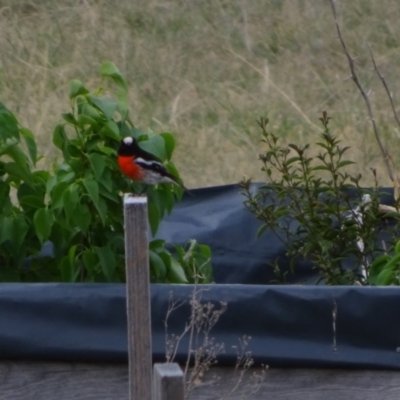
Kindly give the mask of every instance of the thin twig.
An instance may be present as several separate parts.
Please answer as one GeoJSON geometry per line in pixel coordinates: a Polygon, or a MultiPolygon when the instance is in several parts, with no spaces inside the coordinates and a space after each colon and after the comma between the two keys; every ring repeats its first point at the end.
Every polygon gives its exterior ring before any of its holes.
{"type": "Polygon", "coordinates": [[[348,61],[349,66],[351,73],[351,79],[353,80],[361,94],[364,100],[368,110],[369,117],[373,126],[373,130],[385,164],[389,177],[394,185],[396,184],[394,176],[390,162],[390,157],[382,142],[380,134],[377,127],[375,119],[369,99],[368,94],[366,93],[359,80],[355,68],[354,59],[350,54],[341,32],[340,26],[338,22],[336,8],[335,4],[335,0],[329,0],[331,5],[335,23],[338,36],[339,39],[348,61]]]}
{"type": "MultiPolygon", "coordinates": [[[[381,81],[389,99],[395,120],[400,128],[400,120],[398,115],[393,101],[393,97],[388,86],[386,81],[384,77],[381,73],[377,65],[371,48],[368,42],[366,42],[374,68],[375,71],[381,81]]],[[[396,174],[396,181],[393,182],[394,186],[394,196],[396,200],[398,198],[399,186],[400,181],[397,172],[396,174]]],[[[395,171],[398,171],[392,157],[389,156],[393,167],[395,171]]]]}
{"type": "Polygon", "coordinates": [[[400,120],[396,111],[395,106],[393,101],[393,97],[390,91],[386,81],[384,77],[381,73],[377,65],[371,48],[368,42],[366,42],[367,47],[369,51],[372,62],[376,73],[380,79],[384,87],[390,101],[391,106],[394,116],[395,120],[397,123],[400,128],[400,120]]]}

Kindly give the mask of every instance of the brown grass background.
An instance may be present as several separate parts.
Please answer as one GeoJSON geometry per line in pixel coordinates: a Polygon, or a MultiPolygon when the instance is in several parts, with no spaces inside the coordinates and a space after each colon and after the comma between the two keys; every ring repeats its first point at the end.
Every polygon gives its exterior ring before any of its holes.
{"type": "MultiPolygon", "coordinates": [[[[382,186],[389,183],[362,99],[351,80],[345,80],[349,73],[344,54],[336,37],[330,5],[327,0],[190,0],[118,0],[0,0],[0,100],[17,115],[22,125],[31,129],[36,135],[46,163],[58,156],[51,144],[52,132],[62,113],[70,110],[67,89],[69,79],[81,79],[93,90],[98,83],[98,68],[103,61],[113,61],[127,79],[130,89],[130,111],[132,119],[138,127],[175,132],[178,144],[174,160],[188,187],[199,187],[238,182],[244,176],[262,180],[258,155],[262,149],[256,121],[261,116],[269,116],[272,130],[287,142],[303,143],[317,141],[320,130],[318,118],[324,109],[333,117],[331,131],[352,148],[350,158],[358,163],[352,170],[363,173],[367,185],[371,180],[370,167],[377,168],[382,186]]],[[[379,66],[390,86],[396,103],[400,105],[399,93],[400,49],[400,6],[397,0],[354,0],[350,2],[341,1],[337,4],[340,22],[351,53],[357,57],[357,71],[370,97],[381,132],[394,160],[398,159],[399,127],[395,125],[386,95],[372,68],[365,42],[370,43],[379,66]]]]}

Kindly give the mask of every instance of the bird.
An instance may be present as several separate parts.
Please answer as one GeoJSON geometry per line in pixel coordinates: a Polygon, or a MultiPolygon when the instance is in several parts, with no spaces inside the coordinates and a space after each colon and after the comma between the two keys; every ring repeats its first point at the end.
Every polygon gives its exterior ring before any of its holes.
{"type": "Polygon", "coordinates": [[[188,190],[183,184],[179,182],[177,178],[167,171],[166,167],[161,163],[159,159],[152,154],[142,149],[135,138],[130,136],[127,136],[121,140],[118,151],[118,163],[120,168],[123,173],[132,180],[149,185],[154,185],[160,183],[171,183],[179,186],[186,191],[188,190]]]}

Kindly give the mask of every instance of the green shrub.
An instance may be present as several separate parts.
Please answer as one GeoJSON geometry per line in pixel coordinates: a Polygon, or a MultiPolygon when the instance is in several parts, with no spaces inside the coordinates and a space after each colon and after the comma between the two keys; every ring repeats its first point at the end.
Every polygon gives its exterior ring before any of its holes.
{"type": "MultiPolygon", "coordinates": [[[[170,161],[175,145],[173,134],[166,132],[158,134],[151,131],[143,131],[134,126],[129,117],[127,83],[113,63],[104,63],[99,70],[103,79],[103,86],[94,92],[90,92],[81,81],[74,80],[69,84],[70,112],[63,114],[63,121],[54,128],[53,143],[61,152],[62,160],[53,164],[50,171],[34,171],[37,158],[34,136],[29,130],[20,127],[14,115],[2,105],[0,109],[0,201],[2,206],[0,216],[1,231],[0,238],[0,281],[120,282],[124,280],[124,242],[122,192],[142,192],[141,185],[130,181],[122,175],[116,162],[116,153],[121,137],[134,136],[146,150],[154,154],[163,161],[170,172],[179,177],[174,164],[170,161]],[[53,243],[54,257],[38,258],[38,254],[47,240],[53,243]],[[24,149],[20,146],[22,137],[25,143],[24,149]]],[[[194,246],[190,257],[182,257],[186,252],[184,247],[176,246],[177,259],[166,249],[164,241],[154,240],[150,245],[151,280],[158,282],[170,282],[185,283],[192,281],[194,273],[199,274],[201,283],[211,281],[211,270],[209,249],[192,241],[189,246],[194,246]]],[[[159,224],[164,215],[171,212],[176,200],[182,197],[182,189],[172,184],[162,184],[148,188],[149,223],[153,236],[157,231],[159,224]]]]}
{"type": "MultiPolygon", "coordinates": [[[[282,146],[277,136],[267,130],[268,119],[262,119],[259,124],[262,130],[263,141],[267,146],[267,151],[260,156],[268,182],[253,192],[250,179],[241,182],[246,197],[245,206],[263,223],[258,232],[258,237],[267,229],[271,229],[284,244],[291,261],[291,272],[295,268],[296,262],[303,259],[312,261],[324,281],[328,284],[346,285],[355,283],[368,284],[368,280],[371,260],[381,253],[382,249],[377,242],[382,226],[382,220],[379,211],[379,193],[375,174],[375,187],[371,189],[360,188],[361,174],[353,176],[346,173],[346,166],[354,163],[346,158],[349,147],[342,147],[337,139],[330,134],[328,126],[330,119],[324,111],[321,121],[325,129],[313,149],[309,144],[302,147],[292,144],[282,146]],[[349,269],[344,266],[345,260],[350,260],[353,266],[349,269]]],[[[279,269],[279,259],[273,266],[280,275],[286,272],[279,269]]]]}

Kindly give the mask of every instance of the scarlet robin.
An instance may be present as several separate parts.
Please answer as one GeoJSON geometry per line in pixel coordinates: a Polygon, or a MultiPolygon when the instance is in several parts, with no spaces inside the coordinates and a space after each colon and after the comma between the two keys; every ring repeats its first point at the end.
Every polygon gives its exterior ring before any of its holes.
{"type": "Polygon", "coordinates": [[[168,172],[166,168],[157,157],[141,148],[135,138],[131,137],[126,137],[121,140],[118,152],[118,163],[123,173],[131,179],[135,181],[149,185],[152,185],[160,183],[173,183],[187,190],[172,174],[168,172]]]}

